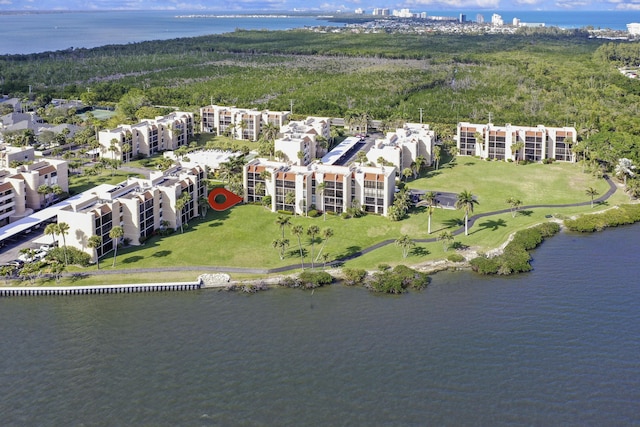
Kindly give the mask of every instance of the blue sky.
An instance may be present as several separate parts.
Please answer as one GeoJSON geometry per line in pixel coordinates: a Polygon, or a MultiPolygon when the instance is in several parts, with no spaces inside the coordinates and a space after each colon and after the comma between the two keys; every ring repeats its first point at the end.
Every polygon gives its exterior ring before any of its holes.
{"type": "Polygon", "coordinates": [[[482,9],[498,11],[503,10],[619,10],[640,11],[640,0],[467,0],[319,0],[236,0],[230,1],[212,0],[36,0],[0,0],[0,11],[19,10],[88,10],[141,9],[201,11],[291,11],[295,9],[314,11],[352,11],[359,7],[369,12],[375,7],[386,7],[392,9],[408,8],[415,12],[445,10],[475,10],[482,9]]]}

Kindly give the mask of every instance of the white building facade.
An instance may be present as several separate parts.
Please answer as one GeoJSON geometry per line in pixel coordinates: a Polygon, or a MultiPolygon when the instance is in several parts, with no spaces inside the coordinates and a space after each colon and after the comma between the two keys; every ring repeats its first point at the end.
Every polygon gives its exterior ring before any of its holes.
{"type": "Polygon", "coordinates": [[[400,174],[405,168],[411,168],[419,156],[424,160],[423,166],[428,166],[432,165],[433,149],[436,139],[435,131],[431,130],[428,124],[406,123],[404,126],[386,134],[384,139],[378,139],[367,153],[367,160],[377,166],[381,166],[387,164],[392,164],[400,174]]]}
{"type": "Polygon", "coordinates": [[[324,165],[316,162],[306,166],[299,166],[262,159],[254,159],[245,166],[244,173],[245,203],[262,202],[263,197],[271,196],[270,209],[274,212],[285,210],[304,215],[311,209],[339,214],[353,207],[359,207],[365,211],[386,216],[393,201],[395,186],[395,167],[365,167],[324,165]]]}
{"type": "Polygon", "coordinates": [[[289,116],[289,112],[283,111],[271,111],[267,110],[261,111],[254,109],[246,109],[226,106],[212,105],[200,108],[201,124],[201,132],[208,133],[214,133],[218,135],[227,135],[239,140],[257,141],[261,133],[264,126],[268,124],[275,126],[279,129],[285,124],[289,116]]]}
{"type": "Polygon", "coordinates": [[[541,125],[534,127],[506,125],[502,126],[495,126],[491,124],[473,124],[461,121],[457,126],[457,146],[459,155],[476,156],[484,159],[525,161],[538,162],[548,159],[553,159],[559,161],[574,162],[576,157],[570,149],[576,141],[577,133],[574,127],[548,127],[541,125]]]}
{"type": "Polygon", "coordinates": [[[163,227],[176,229],[198,215],[200,209],[199,200],[206,197],[206,178],[204,168],[199,166],[187,168],[175,166],[167,171],[153,173],[149,179],[131,178],[117,186],[105,185],[98,187],[86,197],[60,210],[58,214],[58,222],[66,222],[71,228],[66,238],[67,245],[74,247],[91,255],[94,261],[112,250],[114,243],[109,234],[113,226],[122,226],[124,233],[123,237],[134,245],[139,245],[163,227]],[[189,194],[189,200],[182,211],[177,211],[176,202],[184,193],[189,194]],[[88,247],[89,238],[95,235],[102,237],[101,246],[95,249],[88,247]]]}
{"type": "Polygon", "coordinates": [[[134,125],[121,125],[114,129],[99,131],[98,140],[101,146],[100,157],[119,160],[125,162],[138,156],[148,157],[156,153],[168,150],[174,150],[189,143],[189,138],[193,137],[194,131],[194,114],[189,112],[175,112],[168,115],[156,117],[155,119],[145,120],[134,125]]]}

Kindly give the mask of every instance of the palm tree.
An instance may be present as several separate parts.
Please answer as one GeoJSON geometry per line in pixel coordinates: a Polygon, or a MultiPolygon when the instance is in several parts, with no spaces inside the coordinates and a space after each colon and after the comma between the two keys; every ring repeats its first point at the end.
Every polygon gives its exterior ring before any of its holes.
{"type": "Polygon", "coordinates": [[[37,189],[37,193],[44,196],[45,207],[48,206],[49,202],[47,197],[48,195],[53,193],[52,187],[46,184],[41,184],[37,189]]]}
{"type": "Polygon", "coordinates": [[[279,128],[275,124],[269,123],[268,123],[263,126],[262,131],[262,135],[264,139],[270,142],[273,142],[276,138],[279,132],[279,128]]]}
{"type": "Polygon", "coordinates": [[[110,142],[110,146],[108,147],[108,151],[111,151],[112,155],[112,160],[115,160],[115,154],[118,150],[117,146],[118,142],[119,141],[115,138],[112,138],[110,142]]]}
{"type": "Polygon", "coordinates": [[[57,224],[51,223],[52,224],[47,224],[47,225],[44,230],[44,234],[47,235],[51,235],[52,237],[52,244],[55,245],[56,241],[55,235],[57,234],[57,224]]]}
{"type": "Polygon", "coordinates": [[[515,143],[510,146],[512,152],[515,157],[516,164],[520,164],[519,163],[521,157],[520,155],[521,151],[525,146],[524,142],[523,141],[519,141],[515,143]]]}
{"type": "Polygon", "coordinates": [[[615,173],[617,177],[623,176],[624,180],[624,185],[626,188],[627,182],[627,177],[634,177],[635,175],[634,169],[636,169],[636,167],[630,159],[626,158],[620,158],[615,168],[615,173]]]}
{"type": "Polygon", "coordinates": [[[284,201],[285,205],[293,205],[294,212],[295,214],[295,205],[296,197],[294,192],[292,191],[290,191],[285,194],[284,201]]]}
{"type": "Polygon", "coordinates": [[[299,225],[294,225],[291,229],[292,234],[293,234],[297,237],[299,245],[299,249],[301,258],[301,269],[304,270],[304,259],[302,247],[301,242],[301,236],[303,235],[304,231],[304,230],[303,226],[299,225]]]}
{"type": "Polygon", "coordinates": [[[279,249],[280,253],[280,259],[283,260],[284,258],[284,254],[286,249],[289,245],[289,240],[287,239],[276,239],[272,241],[272,246],[275,248],[279,249]]]}
{"type": "Polygon", "coordinates": [[[442,151],[441,146],[437,145],[433,147],[433,156],[436,161],[436,170],[438,170],[440,161],[442,156],[442,151]]]}
{"type": "Polygon", "coordinates": [[[468,235],[468,221],[469,213],[474,211],[474,206],[480,203],[476,200],[475,200],[471,192],[467,190],[465,190],[458,194],[457,199],[455,203],[455,208],[464,210],[465,214],[465,235],[468,235]]]}
{"type": "Polygon", "coordinates": [[[265,190],[266,188],[264,183],[260,182],[257,182],[254,188],[254,196],[264,196],[265,194],[265,190]]]}
{"type": "Polygon", "coordinates": [[[279,150],[277,150],[276,152],[275,150],[274,157],[277,159],[282,162],[286,162],[288,161],[288,157],[283,151],[279,150]]]}
{"type": "Polygon", "coordinates": [[[312,268],[314,268],[314,247],[315,239],[316,235],[318,235],[320,231],[319,227],[315,225],[313,225],[308,227],[307,232],[307,236],[308,234],[311,238],[311,256],[312,268]]]}
{"type": "Polygon", "coordinates": [[[437,240],[443,242],[443,251],[447,251],[450,242],[454,240],[454,239],[453,235],[449,232],[447,231],[443,231],[437,236],[437,240]]]}
{"type": "Polygon", "coordinates": [[[118,240],[124,235],[124,231],[123,227],[119,226],[113,226],[109,233],[109,237],[113,240],[114,251],[114,255],[112,267],[115,267],[116,258],[117,254],[118,240]]]}
{"type": "Polygon", "coordinates": [[[244,139],[244,132],[248,127],[248,125],[246,121],[244,120],[239,121],[241,122],[236,123],[235,128],[236,126],[236,130],[239,134],[239,135],[237,139],[244,139]]]}
{"type": "Polygon", "coordinates": [[[57,234],[58,234],[62,237],[63,241],[63,249],[65,261],[65,265],[68,265],[67,250],[66,245],[66,241],[65,237],[68,233],[70,228],[69,224],[68,224],[64,222],[59,222],[57,225],[56,230],[57,234]]]}
{"type": "Polygon", "coordinates": [[[598,190],[594,189],[593,187],[589,187],[586,191],[586,195],[590,196],[591,200],[591,208],[593,208],[594,204],[594,197],[598,195],[599,194],[598,190]]]}
{"type": "Polygon", "coordinates": [[[198,199],[198,206],[201,213],[201,218],[205,218],[207,214],[209,206],[208,198],[204,196],[203,196],[198,199]]]}
{"type": "Polygon", "coordinates": [[[124,143],[121,148],[122,148],[123,155],[125,162],[129,162],[131,157],[130,154],[132,150],[132,147],[130,143],[124,143]]]}
{"type": "Polygon", "coordinates": [[[180,223],[181,233],[183,233],[183,226],[182,215],[185,208],[191,200],[191,195],[187,192],[186,191],[182,193],[180,197],[178,197],[176,201],[175,208],[177,214],[180,218],[180,223]]]}
{"type": "Polygon", "coordinates": [[[422,155],[418,155],[415,160],[415,165],[418,176],[419,176],[423,167],[427,162],[426,163],[426,158],[422,155]]]}
{"type": "Polygon", "coordinates": [[[396,246],[398,246],[402,248],[402,253],[404,259],[408,256],[410,249],[414,247],[415,243],[409,236],[405,234],[399,238],[395,241],[396,246]]]}
{"type": "Polygon", "coordinates": [[[482,151],[484,151],[485,145],[483,134],[480,132],[475,132],[474,134],[474,138],[481,148],[482,151]]]}
{"type": "Polygon", "coordinates": [[[572,136],[569,136],[564,139],[565,149],[565,160],[572,161],[573,159],[573,151],[572,147],[574,143],[572,136]]]}
{"type": "Polygon", "coordinates": [[[513,217],[515,218],[518,208],[521,206],[522,202],[518,199],[514,197],[509,197],[506,201],[511,207],[512,218],[513,217]]]}
{"type": "Polygon", "coordinates": [[[356,156],[356,161],[360,163],[361,166],[365,164],[367,161],[367,153],[364,151],[358,151],[357,155],[356,156]]]}
{"type": "Polygon", "coordinates": [[[402,176],[404,177],[405,181],[407,181],[409,177],[413,175],[411,168],[404,168],[402,171],[402,176]]]}
{"type": "Polygon", "coordinates": [[[332,229],[327,227],[322,230],[321,234],[322,240],[323,238],[322,245],[315,260],[318,261],[327,241],[334,235],[334,233],[332,229]]]}
{"type": "Polygon", "coordinates": [[[435,192],[431,191],[426,193],[422,196],[422,201],[423,199],[426,203],[427,201],[428,223],[428,234],[431,234],[431,220],[433,211],[437,202],[436,198],[437,196],[435,192]]]}
{"type": "Polygon", "coordinates": [[[282,239],[284,239],[284,230],[286,226],[290,226],[291,225],[290,220],[291,222],[291,218],[287,216],[283,215],[279,215],[276,220],[276,224],[281,228],[282,235],[282,239]]]}
{"type": "Polygon", "coordinates": [[[97,252],[97,248],[99,248],[102,244],[102,237],[97,235],[92,235],[88,240],[87,246],[90,248],[94,249],[94,252],[96,256],[97,268],[99,271],[99,258],[97,252]]]}
{"type": "Polygon", "coordinates": [[[324,182],[322,182],[316,186],[316,192],[322,201],[323,219],[325,222],[326,220],[326,213],[325,204],[323,199],[323,195],[325,191],[327,186],[326,182],[322,181],[324,182]]]}
{"type": "Polygon", "coordinates": [[[260,179],[265,181],[270,180],[272,176],[271,172],[265,169],[259,175],[260,179]]]}
{"type": "MultiPolygon", "coordinates": [[[[63,188],[59,185],[57,184],[55,184],[51,186],[51,190],[52,192],[55,196],[59,196],[63,194],[64,192],[63,188]]],[[[57,201],[57,198],[56,199],[57,201]]]]}

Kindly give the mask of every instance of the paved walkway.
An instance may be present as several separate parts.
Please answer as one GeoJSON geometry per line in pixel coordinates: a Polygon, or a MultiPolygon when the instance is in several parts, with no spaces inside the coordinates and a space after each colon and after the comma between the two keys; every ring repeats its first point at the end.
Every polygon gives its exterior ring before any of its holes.
{"type": "MultiPolygon", "coordinates": [[[[138,273],[188,271],[217,272],[233,273],[256,274],[264,274],[281,273],[301,268],[301,263],[269,269],[236,267],[208,266],[184,266],[166,267],[140,268],[117,270],[94,270],[75,273],[64,273],[63,276],[69,277],[78,276],[101,275],[138,273]]],[[[354,259],[387,245],[395,243],[395,239],[388,239],[371,246],[335,260],[327,265],[334,266],[339,265],[348,260],[354,259]]],[[[520,210],[524,209],[545,208],[560,208],[584,206],[590,205],[591,201],[584,202],[558,205],[546,204],[522,206],[520,210]]],[[[482,218],[511,212],[511,208],[496,211],[483,213],[471,216],[468,220],[468,228],[471,228],[476,221],[482,218]]],[[[614,182],[607,176],[603,177],[609,183],[609,190],[602,196],[593,200],[593,204],[604,202],[616,192],[617,188],[614,182]]],[[[426,243],[437,242],[437,237],[425,239],[414,239],[415,242],[422,243],[426,243]]],[[[452,232],[452,235],[458,235],[464,232],[464,225],[452,232]]],[[[311,263],[305,263],[304,268],[311,268],[311,263]]],[[[321,263],[315,263],[318,267],[321,263]]]]}

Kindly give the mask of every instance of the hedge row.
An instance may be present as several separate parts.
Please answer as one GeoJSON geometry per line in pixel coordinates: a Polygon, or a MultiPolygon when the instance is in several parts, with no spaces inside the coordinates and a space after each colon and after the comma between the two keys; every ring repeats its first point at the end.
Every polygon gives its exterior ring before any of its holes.
{"type": "Polygon", "coordinates": [[[569,219],[564,221],[565,226],[571,231],[582,232],[591,232],[600,231],[608,227],[613,227],[630,224],[640,221],[640,205],[635,204],[633,205],[623,205],[618,208],[609,210],[605,212],[597,214],[590,214],[582,215],[575,219],[569,219]]]}
{"type": "Polygon", "coordinates": [[[505,248],[501,255],[494,257],[480,256],[470,261],[471,266],[474,271],[483,274],[499,274],[506,275],[515,273],[526,272],[531,270],[529,251],[535,248],[546,238],[555,234],[560,230],[560,226],[554,222],[548,222],[516,233],[513,239],[505,248]]]}

